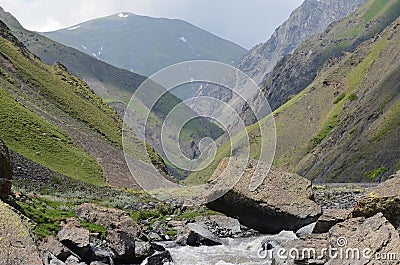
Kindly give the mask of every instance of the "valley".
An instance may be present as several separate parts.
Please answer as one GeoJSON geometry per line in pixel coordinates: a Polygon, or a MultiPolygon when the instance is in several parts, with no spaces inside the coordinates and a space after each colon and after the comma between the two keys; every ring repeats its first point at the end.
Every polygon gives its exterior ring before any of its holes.
{"type": "Polygon", "coordinates": [[[400,264],[397,259],[382,263],[376,259],[387,253],[400,253],[400,191],[400,0],[304,0],[268,39],[249,50],[180,19],[152,17],[125,11],[91,19],[54,31],[39,32],[28,30],[4,6],[0,8],[0,265],[205,265],[244,264],[400,264]],[[326,247],[354,251],[371,250],[370,256],[338,257],[322,251],[326,247]],[[297,250],[296,256],[281,256],[282,251],[297,250]]]}

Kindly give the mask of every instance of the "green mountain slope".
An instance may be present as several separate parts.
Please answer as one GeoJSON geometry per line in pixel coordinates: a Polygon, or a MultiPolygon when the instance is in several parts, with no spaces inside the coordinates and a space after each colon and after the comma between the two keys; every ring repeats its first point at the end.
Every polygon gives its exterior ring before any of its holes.
{"type": "Polygon", "coordinates": [[[233,43],[223,39],[183,21],[175,19],[157,18],[136,15],[131,13],[122,13],[87,21],[69,28],[42,34],[58,42],[77,49],[99,59],[107,62],[115,66],[148,76],[165,67],[179,62],[198,59],[207,60],[214,60],[230,64],[234,64],[246,53],[245,49],[233,43]]]}
{"type": "MultiPolygon", "coordinates": [[[[121,118],[124,116],[126,107],[133,93],[145,79],[145,77],[129,71],[117,68],[73,48],[67,47],[42,36],[38,33],[29,31],[23,28],[17,20],[9,13],[0,8],[0,17],[12,31],[12,32],[26,47],[43,61],[50,65],[60,62],[67,67],[68,71],[85,81],[93,91],[114,109],[118,113],[121,118]]],[[[148,128],[151,135],[155,135],[159,134],[160,126],[166,116],[172,108],[182,101],[170,93],[165,93],[157,105],[150,112],[149,109],[151,105],[136,98],[134,105],[135,111],[140,115],[139,119],[144,119],[149,111],[148,128]]],[[[215,124],[206,119],[196,119],[183,128],[183,135],[188,135],[192,137],[182,138],[181,145],[185,153],[190,157],[192,157],[200,139],[205,136],[217,137],[223,133],[215,124]]],[[[163,154],[159,137],[154,136],[146,140],[157,150],[158,154],[163,154]]],[[[178,171],[170,166],[170,172],[177,177],[182,177],[183,173],[178,171]]],[[[182,110],[190,116],[193,112],[188,108],[182,110]]]]}
{"type": "MultiPolygon", "coordinates": [[[[89,89],[88,85],[66,71],[65,67],[59,63],[49,66],[43,63],[24,46],[11,32],[4,23],[0,21],[0,110],[1,124],[0,137],[8,145],[10,149],[52,170],[74,178],[98,185],[105,185],[106,181],[113,185],[117,185],[134,187],[135,183],[130,177],[129,170],[123,162],[123,154],[121,149],[121,137],[122,121],[115,112],[89,89]]],[[[137,154],[136,159],[148,162],[143,154],[137,154]]],[[[159,163],[160,157],[154,156],[154,162],[159,163]]],[[[140,145],[141,141],[137,140],[136,144],[140,145]]]]}
{"type": "MultiPolygon", "coordinates": [[[[302,91],[275,111],[274,115],[277,131],[277,147],[274,163],[277,167],[303,175],[318,182],[331,181],[376,181],[389,175],[400,168],[400,150],[398,144],[400,140],[399,105],[400,101],[400,69],[399,58],[400,54],[399,43],[400,37],[398,16],[390,15],[395,21],[380,33],[365,41],[352,52],[344,52],[338,57],[331,57],[323,66],[314,80],[302,91]]],[[[399,12],[400,9],[387,9],[387,5],[396,6],[400,1],[389,1],[373,0],[356,12],[368,24],[367,18],[387,23],[388,13],[399,12]]],[[[217,162],[207,169],[193,174],[187,179],[188,183],[204,182],[210,175],[221,158],[230,155],[230,143],[226,143],[217,152],[217,162]]],[[[260,141],[258,123],[246,128],[253,143],[260,141]]],[[[234,142],[244,141],[244,132],[233,138],[234,142]]],[[[287,80],[295,80],[297,76],[291,76],[290,71],[287,80]]],[[[338,24],[346,24],[353,15],[338,24]]],[[[291,56],[305,56],[296,52],[291,56]]],[[[341,35],[350,34],[353,30],[347,33],[340,31],[341,35]]],[[[270,117],[266,117],[261,123],[267,122],[270,117]]],[[[288,86],[293,84],[286,80],[288,86]]]]}

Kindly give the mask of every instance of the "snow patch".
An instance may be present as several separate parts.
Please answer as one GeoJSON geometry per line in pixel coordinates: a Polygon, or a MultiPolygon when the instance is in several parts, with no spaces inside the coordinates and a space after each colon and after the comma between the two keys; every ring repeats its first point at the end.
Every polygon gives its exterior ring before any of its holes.
{"type": "Polygon", "coordinates": [[[83,45],[81,45],[84,50],[87,50],[87,47],[82,44],[83,45]]]}
{"type": "Polygon", "coordinates": [[[73,27],[66,29],[69,30],[73,30],[77,29],[81,27],[81,25],[76,25],[78,26],[73,26],[73,27]]]}
{"type": "Polygon", "coordinates": [[[120,18],[125,18],[129,16],[129,15],[121,13],[120,12],[117,16],[120,18]]]}
{"type": "Polygon", "coordinates": [[[180,39],[180,40],[185,43],[187,42],[186,38],[183,36],[178,38],[180,39]]]}

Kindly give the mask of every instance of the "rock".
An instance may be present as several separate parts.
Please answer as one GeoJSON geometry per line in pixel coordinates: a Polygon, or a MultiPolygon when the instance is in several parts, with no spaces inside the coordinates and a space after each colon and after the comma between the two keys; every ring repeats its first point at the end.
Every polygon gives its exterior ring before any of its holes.
{"type": "Polygon", "coordinates": [[[192,246],[197,246],[204,245],[209,246],[222,245],[222,243],[221,239],[214,235],[203,226],[199,224],[193,223],[189,223],[184,229],[178,236],[177,243],[183,246],[187,245],[192,246]]]}
{"type": "Polygon", "coordinates": [[[77,256],[70,255],[72,256],[69,256],[65,262],[65,265],[86,265],[86,263],[82,262],[80,262],[79,258],[75,257],[77,256]]]}
{"type": "Polygon", "coordinates": [[[49,265],[67,265],[62,261],[58,259],[58,258],[51,254],[50,257],[49,265]]]}
{"type": "Polygon", "coordinates": [[[114,229],[116,228],[129,234],[133,237],[139,237],[141,230],[138,224],[131,218],[127,212],[118,209],[101,207],[95,204],[86,203],[77,207],[76,212],[77,216],[83,220],[92,223],[103,226],[110,229],[114,229]]]}
{"type": "Polygon", "coordinates": [[[62,229],[58,234],[59,241],[84,260],[90,255],[90,239],[89,230],[81,227],[80,223],[77,219],[73,218],[67,218],[66,223],[62,229]]]}
{"type": "Polygon", "coordinates": [[[70,250],[61,243],[58,241],[53,237],[46,237],[41,243],[40,248],[43,257],[46,257],[51,258],[49,257],[54,256],[58,259],[64,262],[69,256],[73,254],[70,250]]]}
{"type": "Polygon", "coordinates": [[[135,259],[135,237],[132,237],[132,235],[123,231],[117,229],[113,230],[109,229],[107,232],[106,240],[109,248],[111,249],[114,254],[115,260],[121,263],[127,263],[135,259]]]}
{"type": "Polygon", "coordinates": [[[150,232],[148,235],[149,240],[152,241],[162,241],[162,240],[161,236],[154,232],[150,232]]]}
{"type": "Polygon", "coordinates": [[[262,248],[265,252],[265,250],[269,250],[273,249],[278,246],[279,246],[288,241],[298,239],[298,238],[295,233],[294,233],[291,231],[283,231],[276,235],[268,236],[262,239],[261,244],[262,248]]]}
{"type": "MultiPolygon", "coordinates": [[[[260,162],[254,161],[250,161],[242,176],[235,186],[224,195],[218,199],[207,204],[210,209],[224,213],[229,216],[238,218],[241,223],[250,228],[266,233],[278,233],[283,230],[296,230],[304,226],[316,221],[321,214],[321,207],[312,200],[313,195],[310,181],[297,175],[283,172],[274,167],[269,170],[269,166],[260,162]],[[262,182],[254,189],[250,190],[249,183],[252,183],[253,175],[258,174],[254,177],[263,178],[262,182]]],[[[212,182],[225,182],[235,176],[242,173],[243,160],[236,158],[224,158],[220,163],[212,178],[212,182]],[[221,176],[217,172],[223,172],[221,176]],[[228,162],[230,167],[226,170],[228,164],[228,162]]]]}
{"type": "Polygon", "coordinates": [[[1,139],[0,140],[0,199],[4,199],[8,197],[11,193],[11,187],[12,169],[8,149],[1,139]]]}
{"type": "Polygon", "coordinates": [[[98,261],[94,261],[89,264],[91,265],[107,265],[109,264],[98,261]]]}
{"type": "Polygon", "coordinates": [[[300,240],[289,241],[283,244],[280,248],[281,256],[277,255],[277,250],[274,251],[274,264],[330,264],[334,265],[351,264],[400,264],[399,261],[388,261],[388,263],[382,263],[380,261],[372,259],[378,255],[384,255],[390,253],[397,253],[400,248],[400,236],[390,222],[380,213],[367,219],[361,217],[349,219],[332,227],[328,233],[312,235],[300,240]],[[287,254],[289,250],[295,253],[294,249],[300,254],[294,259],[287,254]],[[311,252],[305,251],[308,249],[314,250],[311,252]],[[344,253],[342,256],[338,253],[344,253]],[[333,254],[329,255],[330,251],[333,254]]]}
{"type": "Polygon", "coordinates": [[[350,216],[351,210],[343,209],[328,209],[323,212],[323,213],[317,221],[313,231],[311,232],[316,233],[325,233],[329,231],[329,229],[338,223],[345,221],[350,216]]]}
{"type": "Polygon", "coordinates": [[[173,264],[173,260],[169,252],[170,251],[165,250],[164,251],[158,252],[157,252],[148,258],[145,264],[148,265],[164,265],[173,264]]]}
{"type": "Polygon", "coordinates": [[[31,230],[33,225],[26,218],[11,207],[0,200],[0,264],[27,265],[25,264],[34,265],[42,265],[42,259],[40,255],[31,230]]]}
{"type": "Polygon", "coordinates": [[[154,252],[151,243],[148,242],[138,241],[136,242],[135,243],[135,257],[138,259],[143,260],[148,257],[152,255],[154,252]]]}
{"type": "Polygon", "coordinates": [[[314,229],[316,225],[316,222],[315,222],[313,223],[312,223],[308,225],[303,227],[296,231],[296,235],[301,238],[312,234],[314,229]]]}
{"type": "Polygon", "coordinates": [[[233,218],[220,215],[212,215],[208,216],[199,216],[195,218],[195,222],[206,226],[213,234],[218,236],[219,237],[228,237],[241,233],[241,226],[238,220],[233,218]]]}
{"type": "Polygon", "coordinates": [[[399,216],[400,208],[400,172],[398,172],[394,175],[391,178],[384,182],[379,185],[369,193],[358,201],[352,212],[352,217],[370,217],[380,212],[396,227],[400,227],[400,214],[399,216]]]}

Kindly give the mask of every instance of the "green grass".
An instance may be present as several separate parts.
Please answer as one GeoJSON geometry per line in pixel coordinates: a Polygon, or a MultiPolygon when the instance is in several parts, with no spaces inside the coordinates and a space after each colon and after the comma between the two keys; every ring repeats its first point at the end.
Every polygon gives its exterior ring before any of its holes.
{"type": "Polygon", "coordinates": [[[386,4],[388,4],[389,0],[374,0],[370,5],[368,10],[363,16],[363,17],[365,21],[369,21],[373,19],[382,11],[386,4]]]}
{"type": "Polygon", "coordinates": [[[95,160],[90,156],[80,147],[74,144],[70,138],[68,138],[65,132],[44,120],[36,114],[25,108],[17,102],[2,88],[0,82],[0,118],[1,124],[0,137],[7,145],[11,149],[52,170],[66,175],[72,178],[81,180],[85,182],[97,185],[106,185],[102,174],[102,170],[95,160]]]}
{"type": "Polygon", "coordinates": [[[331,130],[333,130],[336,126],[339,120],[339,118],[337,114],[335,114],[328,118],[328,119],[322,130],[320,131],[318,135],[313,137],[311,140],[312,144],[313,142],[313,147],[315,147],[321,143],[327,136],[331,130]]]}
{"type": "Polygon", "coordinates": [[[104,240],[106,237],[106,227],[99,225],[91,223],[80,221],[82,227],[88,229],[90,233],[99,233],[100,237],[100,238],[104,240]]]}
{"type": "Polygon", "coordinates": [[[353,93],[348,96],[348,100],[352,101],[356,101],[358,98],[359,97],[355,94],[353,93]]]}
{"type": "Polygon", "coordinates": [[[57,65],[50,67],[36,59],[30,59],[21,54],[18,48],[5,39],[0,38],[0,52],[9,58],[17,69],[19,75],[24,81],[24,82],[33,86],[39,91],[40,95],[49,99],[57,106],[73,117],[84,122],[90,127],[99,132],[116,145],[121,145],[121,122],[115,113],[92,92],[86,84],[70,74],[57,65]]]}
{"type": "Polygon", "coordinates": [[[333,104],[337,104],[338,103],[343,99],[344,99],[346,95],[344,94],[346,93],[342,93],[338,96],[337,96],[333,102],[333,104]]]}
{"type": "Polygon", "coordinates": [[[387,172],[387,169],[384,167],[381,166],[375,169],[364,173],[364,176],[365,178],[373,181],[377,179],[377,177],[378,177],[383,173],[387,172]]]}

